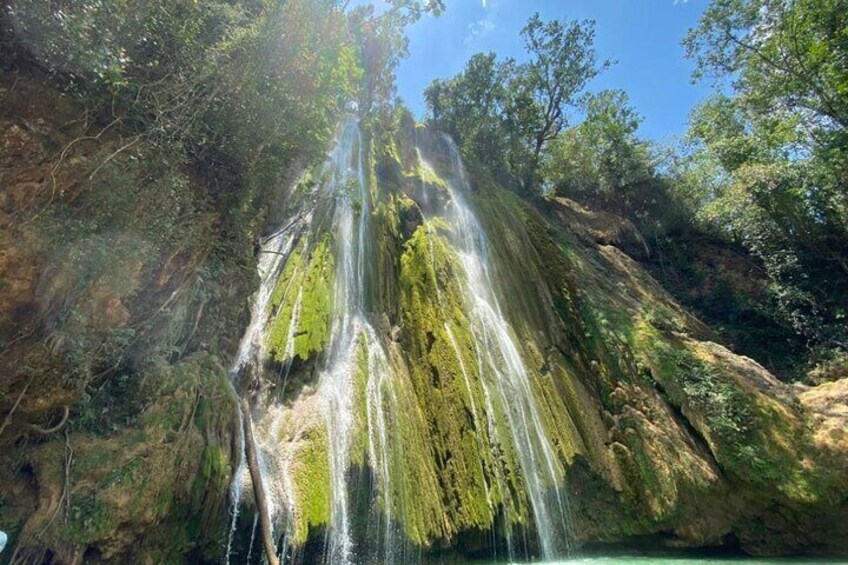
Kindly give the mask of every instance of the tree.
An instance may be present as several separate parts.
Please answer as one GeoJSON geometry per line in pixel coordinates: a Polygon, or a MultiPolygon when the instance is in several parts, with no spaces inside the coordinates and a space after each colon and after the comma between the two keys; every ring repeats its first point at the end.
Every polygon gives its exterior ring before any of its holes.
{"type": "Polygon", "coordinates": [[[698,64],[698,78],[709,72],[718,77],[731,77],[737,93],[746,98],[746,103],[759,112],[798,113],[811,134],[815,128],[847,127],[848,123],[848,99],[845,94],[848,83],[848,43],[845,39],[845,23],[848,4],[845,0],[716,0],[708,7],[696,29],[691,30],[684,41],[687,52],[698,64]]]}
{"type": "Polygon", "coordinates": [[[494,53],[478,53],[471,58],[463,71],[454,78],[443,81],[436,80],[425,90],[424,97],[432,120],[454,137],[456,141],[468,151],[476,155],[487,155],[489,162],[500,164],[500,172],[506,173],[504,156],[508,153],[506,114],[506,87],[513,79],[515,65],[512,60],[498,61],[494,53]]]}
{"type": "Polygon", "coordinates": [[[607,204],[615,200],[626,200],[629,195],[626,190],[637,182],[648,178],[651,173],[649,153],[647,145],[636,137],[636,132],[643,118],[629,104],[628,94],[619,90],[606,90],[585,97],[584,106],[586,114],[582,123],[568,130],[553,142],[543,161],[542,175],[553,190],[558,193],[607,204]]]}
{"type": "Polygon", "coordinates": [[[693,111],[689,134],[693,152],[685,165],[680,186],[702,222],[738,241],[762,261],[771,279],[771,289],[782,316],[815,347],[848,349],[844,318],[848,313],[848,157],[848,44],[844,30],[848,28],[848,0],[714,0],[684,42],[689,55],[699,64],[698,78],[707,74],[729,81],[729,93],[715,96],[693,111]]]}
{"type": "Polygon", "coordinates": [[[534,119],[525,120],[535,126],[530,130],[533,159],[537,163],[545,144],[556,138],[567,124],[567,108],[575,103],[576,98],[590,80],[610,64],[607,60],[598,68],[593,44],[595,35],[594,21],[588,20],[581,22],[573,21],[566,23],[558,21],[543,22],[537,13],[530,18],[521,33],[526,49],[531,56],[530,62],[524,66],[517,88],[529,93],[533,104],[534,119]]]}
{"type": "Polygon", "coordinates": [[[568,124],[567,114],[589,81],[607,66],[607,61],[598,67],[594,47],[594,23],[590,21],[578,22],[542,21],[536,13],[521,31],[530,60],[520,64],[511,59],[499,61],[494,54],[478,54],[471,58],[463,71],[452,79],[434,81],[424,93],[431,121],[455,137],[465,151],[491,164],[495,161],[497,170],[505,172],[514,184],[527,193],[539,190],[538,170],[542,154],[549,142],[555,139],[568,124]]]}
{"type": "MultiPolygon", "coordinates": [[[[358,7],[350,11],[351,26],[361,48],[361,58],[365,72],[364,76],[365,80],[359,101],[361,111],[366,112],[376,108],[387,111],[396,94],[395,71],[399,63],[408,53],[408,41],[404,29],[428,13],[438,16],[445,8],[443,0],[390,0],[388,9],[378,14],[373,4],[358,7]]],[[[341,5],[342,12],[347,10],[349,0],[345,0],[341,5]]]]}
{"type": "MultiPolygon", "coordinates": [[[[370,15],[368,19],[371,21],[382,19],[390,19],[401,20],[401,24],[405,26],[413,23],[422,17],[426,12],[438,16],[445,10],[445,4],[444,0],[387,0],[388,9],[378,14],[374,11],[373,6],[364,7],[370,15]]],[[[346,11],[350,4],[350,0],[339,0],[339,5],[342,11],[346,11]]]]}

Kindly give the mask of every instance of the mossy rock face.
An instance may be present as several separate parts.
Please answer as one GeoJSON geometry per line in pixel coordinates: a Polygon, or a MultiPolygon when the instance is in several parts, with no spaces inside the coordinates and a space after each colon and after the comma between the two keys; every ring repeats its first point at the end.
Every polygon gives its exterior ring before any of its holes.
{"type": "Polygon", "coordinates": [[[295,356],[305,361],[324,351],[328,343],[331,323],[334,264],[331,238],[323,235],[314,247],[310,246],[308,238],[304,238],[301,245],[288,257],[286,264],[272,295],[273,320],[267,340],[268,349],[276,362],[283,364],[291,362],[295,356]]]}
{"type": "MultiPolygon", "coordinates": [[[[447,227],[436,223],[429,223],[418,228],[413,236],[405,245],[405,251],[401,258],[401,312],[403,327],[401,342],[409,361],[412,384],[430,430],[429,442],[436,465],[443,501],[448,505],[443,510],[450,525],[447,534],[471,527],[480,528],[492,524],[494,510],[487,501],[487,490],[491,490],[484,468],[495,466],[491,453],[479,451],[481,435],[486,433],[474,419],[475,408],[485,406],[482,390],[467,374],[476,369],[477,363],[470,341],[469,322],[464,313],[464,276],[455,253],[438,231],[447,227]]],[[[505,493],[497,491],[492,494],[492,504],[497,505],[505,493]]],[[[513,454],[509,454],[511,468],[518,468],[513,454]]]]}
{"type": "Polygon", "coordinates": [[[834,497],[844,479],[835,469],[813,464],[821,456],[809,450],[812,443],[804,409],[788,388],[753,362],[736,359],[729,351],[715,344],[664,336],[647,322],[642,322],[637,328],[643,353],[642,361],[649,366],[651,374],[666,390],[669,397],[705,439],[720,466],[733,475],[735,480],[749,484],[761,494],[770,493],[793,503],[814,505],[834,497]]]}
{"type": "MultiPolygon", "coordinates": [[[[472,188],[465,196],[486,233],[494,289],[526,372],[541,424],[562,470],[561,487],[569,496],[578,542],[623,542],[648,536],[675,547],[720,545],[732,533],[747,551],[762,553],[797,550],[848,551],[842,533],[848,495],[845,379],[805,390],[783,386],[758,365],[712,342],[710,330],[691,316],[621,250],[582,236],[587,230],[553,208],[528,204],[488,176],[481,164],[469,163],[472,188]]],[[[225,220],[199,207],[189,244],[182,245],[173,229],[174,211],[143,234],[162,236],[133,250],[131,241],[80,229],[66,246],[74,255],[41,290],[48,311],[65,296],[93,306],[108,327],[73,316],[52,345],[62,350],[77,328],[132,348],[137,383],[109,394],[138,397],[120,428],[80,427],[18,449],[1,470],[10,487],[0,522],[35,560],[49,550],[65,561],[79,560],[86,552],[110,560],[173,562],[207,547],[205,559],[217,561],[227,530],[227,494],[237,456],[236,403],[225,370],[232,342],[246,323],[242,316],[249,285],[224,258],[229,253],[250,256],[246,230],[237,231],[226,252],[198,244],[225,220]],[[114,262],[115,273],[98,270],[106,242],[129,255],[114,262]],[[157,316],[137,334],[121,332],[151,306],[157,316]],[[92,275],[80,289],[78,271],[92,275]],[[224,313],[209,313],[217,302],[224,313]]],[[[490,397],[492,374],[481,364],[462,258],[452,243],[452,227],[443,218],[453,173],[442,137],[399,115],[392,131],[364,131],[370,202],[357,202],[355,214],[368,214],[366,291],[347,376],[351,412],[347,457],[354,526],[367,536],[386,533],[413,555],[451,551],[484,555],[511,532],[533,537],[533,513],[504,403],[490,397]],[[415,152],[419,147],[433,161],[426,167],[415,152]]],[[[265,360],[254,421],[260,452],[274,464],[274,489],[287,495],[290,542],[299,549],[321,545],[333,519],[329,449],[335,433],[328,429],[321,377],[331,338],[338,242],[332,234],[332,197],[324,195],[316,207],[315,218],[288,258],[271,296],[265,360]],[[290,368],[298,386],[275,388],[280,367],[290,368]]],[[[33,388],[63,376],[47,344],[12,357],[20,367],[34,367],[33,388]]],[[[22,415],[54,416],[78,394],[72,386],[53,387],[47,407],[22,407],[22,415]]],[[[157,190],[177,190],[184,208],[193,202],[179,167],[165,167],[157,190]]],[[[2,401],[15,398],[31,375],[22,373],[2,401]]],[[[103,420],[97,415],[73,412],[76,421],[103,420]]],[[[144,209],[146,195],[136,193],[134,209],[144,209]]],[[[247,259],[238,272],[254,272],[247,259]]],[[[104,212],[97,222],[117,222],[104,212]]]]}
{"type": "MultiPolygon", "coordinates": [[[[441,494],[423,412],[413,388],[399,349],[391,344],[386,352],[379,343],[372,342],[362,344],[359,371],[363,378],[365,411],[369,416],[365,425],[363,439],[367,447],[367,457],[364,461],[378,479],[375,489],[375,509],[382,527],[398,528],[402,534],[401,544],[409,543],[419,547],[427,547],[446,536],[441,494]],[[384,480],[387,472],[389,480],[384,480]]],[[[390,540],[397,545],[399,540],[390,540]]]]}
{"type": "Polygon", "coordinates": [[[0,515],[0,527],[11,534],[10,545],[19,547],[19,555],[40,563],[52,552],[60,562],[79,562],[85,555],[112,560],[174,562],[190,552],[217,551],[231,473],[231,437],[235,413],[226,368],[245,324],[245,300],[256,281],[251,235],[262,216],[250,202],[260,194],[220,166],[200,166],[179,149],[149,142],[145,135],[126,145],[131,134],[120,119],[107,126],[96,119],[77,120],[90,110],[30,73],[26,66],[0,78],[5,101],[0,109],[0,144],[8,149],[0,160],[0,174],[4,179],[4,221],[0,237],[5,256],[0,260],[0,339],[2,343],[0,409],[5,415],[19,397],[21,401],[0,437],[0,451],[12,454],[0,466],[0,480],[12,487],[0,515]]]}
{"type": "Polygon", "coordinates": [[[97,438],[82,434],[70,434],[65,441],[55,441],[34,452],[30,465],[40,487],[38,508],[28,519],[19,533],[23,555],[38,554],[42,547],[58,548],[63,559],[70,561],[86,552],[95,553],[105,559],[118,559],[137,540],[144,539],[145,554],[167,560],[210,542],[219,542],[223,530],[227,495],[232,476],[230,431],[236,423],[236,401],[228,382],[226,370],[210,355],[197,355],[173,367],[163,366],[147,375],[148,388],[144,394],[152,403],[143,413],[140,427],[106,438],[97,438]]]}
{"type": "MultiPolygon", "coordinates": [[[[497,273],[512,325],[526,340],[528,366],[538,354],[541,369],[553,373],[556,399],[565,404],[576,428],[576,460],[563,453],[563,461],[581,462],[598,488],[590,492],[574,482],[577,529],[580,538],[612,540],[660,532],[674,532],[668,542],[677,545],[719,545],[728,533],[736,534],[748,551],[766,553],[816,545],[838,552],[842,546],[829,521],[846,513],[845,450],[834,446],[834,434],[813,433],[817,426],[832,426],[836,421],[804,402],[796,390],[781,384],[760,366],[710,341],[712,332],[688,313],[631,259],[614,247],[580,239],[583,227],[570,225],[544,208],[543,215],[500,189],[483,174],[475,180],[472,201],[482,224],[486,227],[496,267],[521,264],[521,269],[497,273]],[[758,534],[757,522],[775,523],[784,534],[758,534]],[[775,517],[776,511],[793,519],[775,517]]],[[[832,402],[824,393],[808,396],[825,405],[832,402]]]]}
{"type": "Polygon", "coordinates": [[[294,544],[302,544],[306,542],[309,530],[321,527],[326,527],[330,519],[330,480],[327,431],[322,427],[318,427],[302,438],[304,448],[295,450],[294,457],[296,462],[292,471],[292,483],[295,489],[296,524],[293,539],[294,544]]]}

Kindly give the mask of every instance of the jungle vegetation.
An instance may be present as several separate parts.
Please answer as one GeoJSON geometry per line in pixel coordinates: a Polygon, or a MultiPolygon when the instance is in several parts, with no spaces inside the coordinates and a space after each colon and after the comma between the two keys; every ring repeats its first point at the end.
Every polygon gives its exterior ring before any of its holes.
{"type": "Polygon", "coordinates": [[[541,201],[562,196],[627,217],[636,224],[651,251],[645,259],[656,276],[725,334],[725,338],[788,379],[818,366],[817,374],[844,373],[848,306],[848,120],[848,22],[844,0],[714,0],[682,43],[697,69],[692,80],[711,80],[715,94],[692,111],[688,132],[676,145],[660,147],[637,136],[641,117],[624,90],[589,91],[590,80],[613,62],[597,60],[593,45],[594,21],[542,21],[535,15],[521,31],[528,59],[523,64],[488,53],[476,54],[456,77],[434,81],[425,93],[429,120],[455,137],[466,155],[493,168],[523,196],[541,201]],[[711,278],[694,252],[699,242],[722,244],[748,260],[767,291],[760,297],[746,296],[721,283],[702,293],[691,290],[711,278]]]}
{"type": "MultiPolygon", "coordinates": [[[[521,33],[528,59],[521,63],[489,53],[475,54],[457,76],[433,82],[425,93],[429,122],[455,137],[465,155],[485,164],[491,173],[542,207],[546,198],[562,196],[621,215],[636,223],[650,249],[646,262],[679,296],[725,332],[727,339],[791,379],[816,366],[841,366],[848,343],[845,320],[848,296],[848,212],[846,208],[848,88],[845,1],[715,0],[683,42],[698,71],[692,80],[711,80],[716,94],[692,111],[688,133],[675,147],[660,147],[637,136],[641,117],[624,90],[590,91],[591,80],[615,62],[598,60],[594,46],[595,22],[530,18],[521,33]],[[691,249],[697,240],[725,244],[750,259],[765,283],[767,297],[743,296],[723,284],[706,294],[691,291],[705,275],[691,249]],[[787,354],[762,358],[777,342],[787,354]]],[[[325,149],[340,116],[355,99],[359,112],[387,125],[396,100],[393,72],[406,51],[405,25],[449,7],[440,1],[394,0],[386,11],[340,1],[278,2],[271,0],[136,3],[95,1],[50,3],[5,0],[2,12],[2,60],[6,72],[32,67],[86,106],[85,122],[100,125],[96,133],[118,130],[124,142],[109,160],[141,142],[173,151],[184,162],[240,180],[255,203],[257,186],[270,186],[293,163],[311,159],[325,149]]]]}

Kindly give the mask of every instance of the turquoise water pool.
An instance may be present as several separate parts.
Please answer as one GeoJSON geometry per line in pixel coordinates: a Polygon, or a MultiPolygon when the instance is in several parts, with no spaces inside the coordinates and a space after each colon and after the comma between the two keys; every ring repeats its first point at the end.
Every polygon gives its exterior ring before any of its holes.
{"type": "Polygon", "coordinates": [[[578,557],[562,560],[544,562],[543,565],[649,565],[653,564],[662,565],[777,565],[799,565],[848,564],[848,560],[804,558],[754,558],[732,557],[685,557],[663,556],[588,556],[586,557],[578,557]]]}

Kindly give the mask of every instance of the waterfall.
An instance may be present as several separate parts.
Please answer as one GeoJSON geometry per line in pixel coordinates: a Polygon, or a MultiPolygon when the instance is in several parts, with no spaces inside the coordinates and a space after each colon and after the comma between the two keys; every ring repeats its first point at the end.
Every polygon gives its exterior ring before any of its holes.
{"type": "MultiPolygon", "coordinates": [[[[373,303],[375,236],[371,222],[375,207],[365,177],[363,139],[356,119],[348,118],[341,125],[315,186],[280,230],[264,240],[258,266],[260,285],[252,300],[251,318],[230,371],[234,387],[249,376],[256,399],[251,413],[239,413],[239,418],[249,418],[256,439],[261,491],[265,493],[278,554],[292,561],[312,526],[302,502],[323,489],[326,521],[321,555],[325,564],[351,565],[371,560],[383,563],[408,563],[403,521],[413,502],[404,500],[406,490],[404,432],[425,438],[426,430],[403,430],[416,405],[408,382],[398,380],[407,373],[396,346],[389,345],[388,328],[374,322],[379,311],[373,303]],[[310,287],[304,278],[316,248],[332,249],[326,273],[329,308],[326,340],[306,375],[294,365],[302,333],[300,318],[308,319],[310,287]],[[353,468],[365,459],[372,483],[368,495],[369,517],[354,515],[361,510],[353,468]],[[319,465],[319,484],[298,484],[298,473],[304,464],[319,465]],[[276,379],[261,372],[273,352],[279,372],[276,379]],[[290,372],[299,392],[286,396],[290,372]],[[277,334],[272,347],[268,341],[272,327],[277,334]]],[[[513,516],[524,516],[508,493],[517,479],[523,486],[543,556],[552,558],[567,553],[572,539],[567,498],[563,491],[565,473],[543,423],[530,376],[496,290],[486,234],[466,200],[470,191],[456,146],[446,141],[450,158],[446,192],[447,204],[438,212],[451,228],[447,240],[455,252],[463,281],[464,319],[462,351],[454,320],[443,325],[449,348],[456,356],[473,426],[485,502],[493,519],[502,503],[508,556],[513,559],[519,543],[513,540],[513,516]]],[[[244,455],[244,438],[240,436],[240,461],[231,486],[231,527],[227,545],[228,562],[237,528],[239,505],[252,484],[244,455]]],[[[436,278],[434,239],[441,236],[426,223],[432,274],[436,278]]],[[[418,150],[421,169],[435,173],[418,150]]],[[[435,201],[427,195],[429,188],[422,182],[421,196],[435,201]]],[[[436,283],[436,299],[441,303],[444,296],[436,283]]],[[[254,526],[248,551],[253,551],[254,526]]]]}
{"type": "MultiPolygon", "coordinates": [[[[506,416],[512,436],[512,442],[518,456],[543,556],[549,559],[570,552],[573,535],[568,499],[562,489],[564,470],[556,454],[543,424],[527,370],[510,327],[502,311],[493,278],[486,234],[465,199],[470,189],[458,150],[452,140],[444,136],[450,158],[450,177],[447,184],[450,201],[446,216],[452,228],[452,239],[465,275],[467,308],[478,360],[478,374],[487,399],[492,391],[501,411],[506,416]]],[[[432,167],[422,160],[420,151],[421,167],[432,167]]]]}
{"type": "Polygon", "coordinates": [[[333,177],[330,188],[338,192],[334,221],[337,250],[333,309],[334,315],[326,362],[319,376],[319,393],[323,399],[322,410],[328,435],[331,488],[331,507],[325,563],[345,565],[352,562],[352,543],[348,508],[347,473],[349,439],[352,417],[352,391],[351,376],[353,369],[351,362],[355,353],[358,316],[361,305],[361,282],[358,278],[360,257],[358,239],[354,239],[352,195],[347,193],[350,177],[350,163],[358,130],[352,124],[346,124],[333,157],[333,177]]]}
{"type": "MultiPolygon", "coordinates": [[[[298,210],[284,224],[284,228],[279,230],[264,241],[258,262],[257,270],[260,280],[260,285],[252,300],[250,322],[240,342],[236,356],[229,370],[231,383],[235,394],[235,386],[247,370],[250,378],[256,378],[260,369],[264,347],[263,340],[269,321],[269,302],[280,273],[300,234],[311,221],[312,214],[310,210],[298,210]]],[[[244,418],[252,418],[251,414],[244,414],[240,402],[237,406],[239,423],[238,430],[238,451],[239,459],[230,488],[230,507],[231,521],[226,550],[226,561],[229,565],[232,552],[233,537],[238,523],[239,509],[244,493],[248,491],[251,479],[247,467],[245,440],[242,423],[244,418]]],[[[271,500],[272,507],[280,503],[273,499],[273,492],[264,483],[262,487],[271,500]]]]}
{"type": "Polygon", "coordinates": [[[392,449],[402,449],[390,440],[387,422],[387,410],[397,411],[397,398],[390,364],[381,340],[369,320],[366,301],[370,271],[370,219],[372,203],[364,177],[361,133],[356,122],[350,119],[344,125],[335,151],[332,156],[333,169],[331,188],[337,192],[337,198],[334,226],[337,245],[334,299],[334,319],[326,365],[320,376],[319,389],[325,398],[324,410],[330,441],[330,465],[332,504],[326,563],[344,565],[353,562],[347,471],[349,466],[350,433],[354,416],[352,412],[354,358],[360,345],[366,347],[367,365],[366,399],[365,403],[369,464],[376,476],[378,489],[382,496],[383,561],[390,563],[395,560],[392,521],[392,449]]]}

